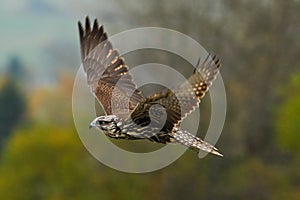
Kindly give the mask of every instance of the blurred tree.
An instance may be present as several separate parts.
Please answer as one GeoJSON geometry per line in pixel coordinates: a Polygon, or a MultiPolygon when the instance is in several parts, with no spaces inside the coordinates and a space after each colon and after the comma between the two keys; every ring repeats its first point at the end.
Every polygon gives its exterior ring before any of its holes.
{"type": "Polygon", "coordinates": [[[273,113],[273,109],[280,101],[276,89],[282,85],[282,83],[287,82],[290,74],[298,69],[300,65],[299,59],[297,59],[299,44],[299,37],[295,35],[299,26],[299,12],[297,12],[300,6],[299,1],[289,0],[285,1],[231,1],[225,3],[226,7],[231,11],[232,15],[231,20],[235,22],[234,28],[226,31],[236,38],[234,40],[235,45],[234,54],[232,61],[237,70],[232,70],[232,73],[242,78],[244,91],[246,91],[245,95],[240,97],[240,101],[244,103],[240,109],[245,111],[247,115],[244,122],[245,130],[244,142],[246,153],[259,156],[267,155],[263,159],[270,159],[269,154],[264,154],[276,150],[274,143],[274,136],[273,124],[274,120],[273,113]]]}
{"type": "Polygon", "coordinates": [[[26,72],[25,67],[18,56],[12,56],[9,60],[7,65],[6,68],[7,73],[10,78],[16,81],[22,81],[26,80],[26,72]]]}
{"type": "Polygon", "coordinates": [[[155,183],[155,179],[148,180],[150,176],[121,173],[99,164],[96,160],[92,159],[90,155],[85,149],[77,136],[73,128],[53,125],[47,125],[43,124],[37,125],[29,124],[21,130],[17,130],[8,142],[3,153],[3,159],[0,168],[0,199],[29,200],[34,199],[152,199],[159,194],[152,190],[155,183]]]}
{"type": "Polygon", "coordinates": [[[1,199],[67,199],[63,197],[76,197],[80,200],[79,195],[87,197],[95,193],[91,193],[95,188],[92,183],[97,182],[96,177],[89,177],[85,176],[87,172],[90,173],[93,167],[84,156],[85,153],[80,146],[78,139],[73,137],[73,131],[59,127],[36,126],[17,132],[8,143],[3,155],[3,160],[0,169],[1,178],[0,179],[0,193],[1,199]]]}
{"type": "Polygon", "coordinates": [[[275,125],[277,133],[277,143],[282,149],[286,151],[293,152],[294,155],[299,157],[300,162],[299,152],[300,154],[300,144],[299,146],[300,137],[299,133],[300,127],[300,93],[297,91],[300,91],[300,75],[295,75],[287,86],[280,88],[284,91],[281,92],[285,99],[284,103],[278,108],[277,112],[277,116],[275,125]]]}
{"type": "Polygon", "coordinates": [[[5,139],[10,135],[12,131],[22,118],[26,109],[26,104],[25,99],[23,95],[20,91],[19,89],[13,81],[9,79],[6,82],[3,86],[0,91],[0,131],[1,129],[0,136],[0,149],[2,149],[2,146],[5,139]]]}

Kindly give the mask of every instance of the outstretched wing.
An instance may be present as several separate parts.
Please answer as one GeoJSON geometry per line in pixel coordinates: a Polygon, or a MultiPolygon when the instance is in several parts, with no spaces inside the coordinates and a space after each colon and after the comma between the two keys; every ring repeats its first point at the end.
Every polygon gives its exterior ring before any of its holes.
{"type": "Polygon", "coordinates": [[[152,105],[158,104],[164,107],[167,115],[166,122],[163,127],[162,131],[170,132],[174,126],[178,125],[183,119],[198,107],[200,102],[216,77],[219,71],[220,64],[220,60],[215,56],[208,55],[202,64],[198,67],[200,60],[198,61],[197,68],[194,72],[192,76],[184,83],[178,87],[173,90],[167,90],[160,93],[155,94],[146,98],[145,101],[141,102],[132,113],[131,117],[135,123],[142,126],[150,123],[150,116],[154,116],[154,120],[159,121],[161,120],[155,116],[159,115],[151,115],[151,112],[157,112],[155,111],[149,111],[152,105]]]}
{"type": "Polygon", "coordinates": [[[138,103],[144,100],[144,99],[141,93],[137,88],[131,76],[128,71],[128,67],[125,65],[124,60],[119,54],[117,50],[113,49],[112,45],[108,40],[107,35],[104,31],[103,26],[99,26],[96,18],[94,22],[93,27],[91,27],[89,18],[86,16],[85,29],[79,21],[78,23],[81,51],[81,56],[84,70],[87,75],[87,82],[94,94],[101,103],[103,108],[108,115],[113,114],[123,119],[125,119],[138,103]]]}

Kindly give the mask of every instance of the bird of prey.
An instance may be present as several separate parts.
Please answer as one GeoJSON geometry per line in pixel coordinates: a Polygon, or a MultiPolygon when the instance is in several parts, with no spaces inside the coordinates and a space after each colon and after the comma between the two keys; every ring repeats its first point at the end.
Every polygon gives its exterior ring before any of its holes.
{"type": "Polygon", "coordinates": [[[219,71],[220,61],[216,56],[208,55],[201,65],[198,59],[197,67],[187,81],[172,90],[166,89],[160,92],[147,97],[143,96],[136,86],[123,59],[112,45],[104,31],[103,26],[99,26],[96,18],[92,26],[88,17],[86,17],[85,26],[78,22],[80,41],[82,63],[87,78],[87,82],[92,92],[101,104],[106,114],[107,115],[96,117],[90,124],[90,128],[93,127],[101,131],[106,135],[112,138],[133,140],[142,139],[147,139],[153,142],[162,143],[179,143],[199,152],[201,150],[220,156],[222,156],[215,147],[179,127],[184,118],[197,108],[200,102],[216,77],[219,71]],[[163,114],[166,115],[163,121],[163,114]]]}

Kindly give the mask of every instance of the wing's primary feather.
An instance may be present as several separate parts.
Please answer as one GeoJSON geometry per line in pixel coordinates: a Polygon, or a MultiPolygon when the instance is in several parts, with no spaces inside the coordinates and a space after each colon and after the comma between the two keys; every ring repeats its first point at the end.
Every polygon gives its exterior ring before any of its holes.
{"type": "Polygon", "coordinates": [[[84,70],[87,75],[87,82],[94,94],[101,103],[107,115],[114,114],[123,119],[127,118],[130,112],[135,108],[138,103],[143,101],[145,99],[137,88],[131,76],[128,71],[128,67],[125,65],[124,60],[119,54],[117,50],[113,49],[112,45],[108,40],[107,35],[104,31],[103,26],[99,27],[97,19],[95,19],[92,29],[88,16],[85,21],[85,29],[79,21],[78,23],[81,51],[81,56],[84,70]]]}
{"type": "MultiPolygon", "coordinates": [[[[198,107],[200,102],[216,77],[219,71],[220,64],[220,60],[215,56],[208,55],[205,60],[200,64],[196,64],[198,65],[193,74],[187,81],[178,87],[173,90],[168,90],[160,92],[146,98],[145,101],[141,102],[131,114],[131,118],[138,124],[140,124],[140,121],[150,120],[149,114],[147,115],[151,106],[155,104],[158,104],[162,106],[166,109],[167,119],[162,131],[171,132],[173,128],[179,124],[183,119],[198,107]]],[[[156,120],[161,120],[159,119],[153,119],[156,120]]]]}

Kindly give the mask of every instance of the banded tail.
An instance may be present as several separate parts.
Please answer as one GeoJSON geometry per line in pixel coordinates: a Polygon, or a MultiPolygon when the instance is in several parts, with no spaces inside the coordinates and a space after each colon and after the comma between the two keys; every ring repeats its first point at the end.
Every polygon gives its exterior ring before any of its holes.
{"type": "Polygon", "coordinates": [[[175,142],[177,142],[186,146],[187,146],[192,149],[197,151],[198,152],[200,150],[217,155],[223,157],[223,155],[222,154],[218,152],[218,149],[206,142],[188,132],[178,128],[177,131],[174,131],[173,136],[175,140],[175,142]]]}

